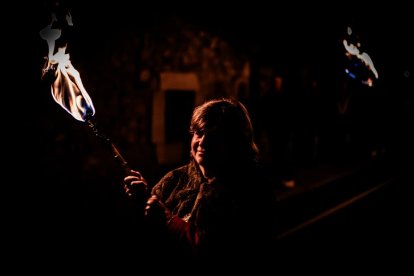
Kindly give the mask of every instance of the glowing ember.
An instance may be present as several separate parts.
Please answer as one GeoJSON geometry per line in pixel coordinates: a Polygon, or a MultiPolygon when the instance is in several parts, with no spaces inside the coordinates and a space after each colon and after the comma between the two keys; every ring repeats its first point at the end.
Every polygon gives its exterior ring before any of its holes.
{"type": "MultiPolygon", "coordinates": [[[[54,28],[54,25],[62,24],[58,20],[55,14],[53,13],[51,23],[40,31],[40,36],[47,41],[49,50],[47,58],[47,63],[43,71],[43,75],[52,74],[54,78],[51,90],[54,100],[76,119],[80,121],[85,121],[90,118],[96,113],[91,99],[85,89],[82,83],[79,72],[75,69],[71,63],[69,55],[66,52],[66,44],[62,47],[58,47],[57,52],[55,49],[57,40],[61,37],[62,31],[60,28],[54,28]]],[[[72,19],[70,14],[65,15],[65,24],[72,27],[72,19]]]]}

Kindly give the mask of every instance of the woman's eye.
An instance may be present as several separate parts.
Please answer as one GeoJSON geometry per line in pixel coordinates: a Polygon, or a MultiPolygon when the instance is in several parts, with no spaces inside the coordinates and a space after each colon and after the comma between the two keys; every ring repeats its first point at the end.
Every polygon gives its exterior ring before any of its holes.
{"type": "Polygon", "coordinates": [[[193,133],[196,135],[200,137],[203,136],[203,131],[199,130],[197,130],[193,133]]]}

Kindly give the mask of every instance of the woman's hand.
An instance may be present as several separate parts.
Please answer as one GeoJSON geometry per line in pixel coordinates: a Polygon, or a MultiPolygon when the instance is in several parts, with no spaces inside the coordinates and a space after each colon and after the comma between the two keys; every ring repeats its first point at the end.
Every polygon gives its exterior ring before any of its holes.
{"type": "Polygon", "coordinates": [[[148,200],[145,209],[145,214],[147,218],[154,222],[164,224],[168,223],[172,217],[172,215],[170,211],[164,204],[156,195],[152,195],[148,200]]]}
{"type": "Polygon", "coordinates": [[[130,175],[126,176],[123,181],[125,193],[130,197],[140,201],[144,201],[144,203],[148,196],[148,185],[146,181],[143,177],[140,172],[134,170],[130,170],[130,175]]]}

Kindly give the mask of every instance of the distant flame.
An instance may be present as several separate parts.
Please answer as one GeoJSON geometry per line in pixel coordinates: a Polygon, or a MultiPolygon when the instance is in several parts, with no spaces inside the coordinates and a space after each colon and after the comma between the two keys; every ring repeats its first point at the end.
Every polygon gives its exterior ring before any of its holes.
{"type": "MultiPolygon", "coordinates": [[[[378,73],[374,65],[372,60],[368,54],[360,51],[360,46],[361,46],[358,42],[355,44],[344,39],[343,44],[346,51],[346,55],[350,61],[354,60],[349,67],[344,70],[352,79],[361,78],[362,83],[371,87],[373,84],[374,80],[372,76],[378,79],[378,73]],[[368,73],[363,73],[364,70],[361,68],[361,64],[365,68],[368,73]]],[[[347,33],[349,36],[352,35],[352,29],[348,26],[347,33]]]]}
{"type": "MultiPolygon", "coordinates": [[[[62,30],[58,28],[53,28],[53,24],[57,21],[57,17],[53,13],[51,23],[40,31],[40,36],[47,41],[49,50],[47,60],[47,64],[43,72],[52,72],[55,78],[51,88],[52,95],[55,101],[76,119],[80,121],[85,121],[96,113],[91,99],[84,87],[81,80],[79,72],[72,66],[70,59],[69,54],[65,53],[67,46],[59,47],[55,54],[56,40],[60,38],[62,33],[62,30]]],[[[67,25],[72,26],[72,18],[70,14],[67,14],[65,18],[67,25]]]]}

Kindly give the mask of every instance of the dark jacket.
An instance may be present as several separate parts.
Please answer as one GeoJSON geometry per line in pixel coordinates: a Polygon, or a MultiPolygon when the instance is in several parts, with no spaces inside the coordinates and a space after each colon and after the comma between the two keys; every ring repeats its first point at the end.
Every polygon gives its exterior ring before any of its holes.
{"type": "Polygon", "coordinates": [[[233,167],[229,166],[225,174],[212,180],[208,181],[203,177],[194,161],[190,163],[167,173],[152,189],[152,193],[158,196],[171,211],[173,215],[172,219],[168,222],[166,230],[177,250],[183,257],[192,259],[196,262],[206,262],[210,264],[243,264],[247,265],[263,261],[265,257],[272,257],[268,255],[272,244],[271,236],[274,229],[272,224],[273,218],[273,205],[272,188],[269,183],[256,165],[249,165],[233,167]]]}

